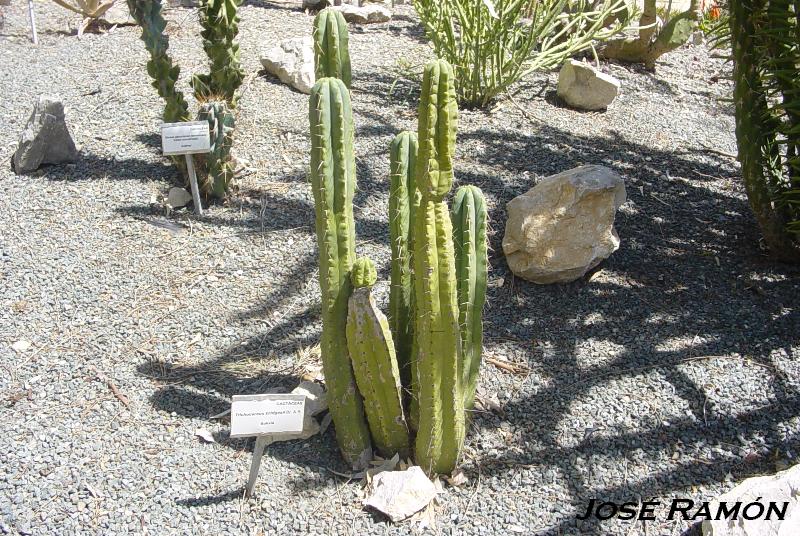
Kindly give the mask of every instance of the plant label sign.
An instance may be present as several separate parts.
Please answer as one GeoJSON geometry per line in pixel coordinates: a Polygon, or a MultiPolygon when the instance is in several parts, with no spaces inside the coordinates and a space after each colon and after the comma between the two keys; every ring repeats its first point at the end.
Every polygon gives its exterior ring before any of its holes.
{"type": "Polygon", "coordinates": [[[231,429],[230,438],[241,437],[261,436],[284,432],[299,432],[303,430],[304,410],[306,396],[302,394],[264,394],[260,395],[236,395],[232,397],[231,414],[231,429]]]}
{"type": "Polygon", "coordinates": [[[168,155],[191,154],[206,153],[210,151],[210,134],[208,121],[196,121],[194,122],[166,123],[161,125],[162,144],[163,154],[168,155]]]}

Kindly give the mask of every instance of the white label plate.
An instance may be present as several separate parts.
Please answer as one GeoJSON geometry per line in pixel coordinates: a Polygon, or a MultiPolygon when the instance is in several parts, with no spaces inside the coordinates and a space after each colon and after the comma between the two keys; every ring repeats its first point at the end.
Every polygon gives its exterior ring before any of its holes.
{"type": "Polygon", "coordinates": [[[248,437],[283,432],[299,432],[303,430],[304,410],[306,396],[302,394],[263,394],[261,395],[236,395],[232,397],[231,414],[231,432],[230,437],[248,437]]]}
{"type": "Polygon", "coordinates": [[[194,122],[166,123],[161,125],[163,155],[168,155],[205,153],[210,151],[210,134],[208,122],[203,121],[198,121],[194,122]]]}

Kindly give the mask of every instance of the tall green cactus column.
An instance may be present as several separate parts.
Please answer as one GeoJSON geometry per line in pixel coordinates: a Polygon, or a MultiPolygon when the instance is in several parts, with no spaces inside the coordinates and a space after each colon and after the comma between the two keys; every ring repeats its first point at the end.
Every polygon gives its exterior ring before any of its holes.
{"type": "Polygon", "coordinates": [[[236,92],[244,79],[244,72],[240,65],[239,45],[236,41],[239,18],[237,11],[242,0],[201,0],[199,14],[202,28],[203,47],[210,61],[210,74],[198,74],[193,77],[192,84],[196,97],[204,100],[223,99],[232,107],[236,106],[236,92]]]}
{"type": "Polygon", "coordinates": [[[341,12],[329,9],[324,9],[318,13],[314,20],[313,35],[315,59],[315,68],[316,78],[333,77],[341,79],[349,90],[351,84],[351,65],[349,53],[349,36],[346,22],[341,12]]]}
{"type": "Polygon", "coordinates": [[[415,447],[417,462],[427,473],[451,473],[458,461],[465,436],[465,418],[462,394],[460,390],[461,378],[460,360],[462,356],[452,226],[448,210],[443,198],[451,190],[453,179],[453,162],[458,114],[452,68],[444,59],[428,63],[425,69],[419,111],[419,150],[416,172],[417,185],[421,193],[421,204],[415,217],[413,262],[414,272],[417,355],[417,383],[419,420],[415,447]]]}
{"type": "Polygon", "coordinates": [[[480,189],[472,184],[458,188],[453,202],[452,211],[457,278],[460,328],[463,354],[462,387],[465,409],[472,409],[474,400],[481,360],[483,334],[482,325],[482,309],[485,302],[488,264],[486,230],[486,221],[487,217],[485,199],[480,189]]]}
{"type": "Polygon", "coordinates": [[[355,257],[355,232],[352,208],[352,201],[356,185],[354,147],[354,128],[349,93],[343,82],[335,78],[321,78],[312,89],[309,106],[310,131],[312,140],[311,163],[311,179],[315,203],[316,225],[319,253],[319,279],[322,296],[322,313],[323,325],[321,347],[323,367],[328,393],[328,401],[340,448],[345,459],[356,468],[363,468],[371,458],[370,437],[360,393],[357,388],[350,362],[346,340],[348,301],[352,289],[349,277],[355,257]]]}
{"type": "Polygon", "coordinates": [[[411,258],[411,250],[413,213],[419,207],[420,197],[414,177],[418,147],[417,134],[404,130],[393,139],[390,148],[390,180],[389,217],[391,252],[391,272],[389,302],[389,323],[395,343],[397,357],[403,388],[410,389],[411,384],[411,372],[413,327],[412,312],[413,284],[411,258]]]}
{"type": "Polygon", "coordinates": [[[377,278],[375,266],[369,258],[361,258],[356,261],[352,269],[351,280],[354,289],[349,301],[347,325],[347,343],[358,387],[364,398],[365,408],[370,429],[377,448],[383,456],[390,457],[398,453],[404,458],[409,455],[409,434],[403,411],[400,377],[391,333],[387,319],[374,303],[370,290],[377,278]]]}

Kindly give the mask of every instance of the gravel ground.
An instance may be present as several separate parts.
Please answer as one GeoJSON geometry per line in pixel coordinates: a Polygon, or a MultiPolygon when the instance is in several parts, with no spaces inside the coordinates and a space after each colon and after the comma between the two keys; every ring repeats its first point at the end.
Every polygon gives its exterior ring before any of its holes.
{"type": "MultiPolygon", "coordinates": [[[[687,47],[662,59],[656,75],[616,64],[603,67],[622,81],[623,93],[605,114],[581,113],[558,106],[553,73],[534,76],[489,111],[464,111],[460,119],[457,169],[459,182],[477,184],[486,191],[492,218],[490,293],[485,318],[486,356],[520,364],[516,374],[484,363],[481,393],[497,399],[502,410],[476,414],[463,463],[469,484],[445,490],[432,529],[406,523],[395,525],[361,509],[362,487],[328,471],[345,471],[331,431],[306,441],[271,445],[264,459],[257,499],[241,500],[253,441],[230,440],[226,423],[208,419],[228,407],[230,395],[293,387],[312,359],[320,328],[312,196],[305,174],[308,165],[307,98],[259,71],[259,50],[285,38],[311,33],[311,19],[294,3],[248,1],[241,11],[241,59],[250,76],[240,106],[236,151],[255,171],[242,180],[239,195],[199,220],[182,210],[167,217],[153,199],[176,181],[175,172],[159,154],[160,102],[145,73],[146,54],[134,27],[75,38],[76,18],[53,5],[37,3],[41,46],[28,43],[25,4],[5,7],[0,52],[0,291],[0,532],[15,534],[539,534],[680,534],[690,522],[667,521],[663,511],[653,523],[577,521],[591,498],[622,501],[680,497],[708,500],[744,478],[795,463],[800,449],[800,348],[797,337],[800,270],[771,262],[759,248],[759,236],[737,178],[731,106],[719,99],[730,92],[722,64],[703,47],[687,47]],[[569,285],[538,286],[512,278],[500,250],[506,203],[543,177],[585,163],[603,163],[624,176],[629,198],[617,219],[622,248],[589,277],[569,285]],[[16,177],[7,165],[34,101],[40,93],[59,93],[83,154],[80,163],[16,177]],[[199,427],[212,430],[218,442],[204,445],[193,434],[199,427]],[[21,339],[32,343],[28,351],[16,352],[10,346],[21,339]]],[[[397,74],[417,70],[429,53],[411,11],[404,6],[391,23],[352,29],[359,190],[356,211],[359,252],[377,259],[384,281],[388,275],[387,187],[388,145],[394,132],[415,127],[417,83],[397,74]]],[[[167,13],[173,56],[180,58],[183,85],[204,63],[194,11],[174,8],[167,13]]]]}

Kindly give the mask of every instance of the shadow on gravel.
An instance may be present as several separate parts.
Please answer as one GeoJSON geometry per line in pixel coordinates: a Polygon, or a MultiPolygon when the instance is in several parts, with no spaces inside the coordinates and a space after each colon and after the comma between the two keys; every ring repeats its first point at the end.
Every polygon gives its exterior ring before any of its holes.
{"type": "Polygon", "coordinates": [[[178,179],[178,172],[166,159],[162,163],[134,158],[124,158],[120,159],[106,158],[82,151],[78,161],[73,164],[44,166],[41,170],[49,180],[54,181],[74,182],[104,180],[118,181],[123,180],[136,180],[144,182],[159,180],[175,183],[178,179]]]}
{"type": "MultiPolygon", "coordinates": [[[[616,219],[622,247],[600,267],[612,277],[589,277],[567,285],[539,286],[514,278],[503,259],[501,242],[506,202],[533,186],[531,180],[510,181],[463,163],[459,181],[476,183],[486,190],[492,206],[492,277],[506,280],[502,287],[490,289],[489,307],[485,314],[486,354],[498,351],[527,355],[530,367],[547,379],[542,387],[529,389],[504,405],[506,418],[529,448],[476,460],[469,472],[505,478],[515,465],[534,465],[541,472],[561,476],[568,487],[575,510],[582,513],[589,499],[628,501],[684,492],[694,484],[724,481],[730,473],[736,479],[772,470],[776,460],[800,449],[800,437],[779,434],[778,425],[800,413],[800,394],[772,361],[772,351],[790,352],[797,339],[800,268],[773,263],[758,250],[759,231],[740,192],[721,190],[709,180],[738,174],[732,162],[696,149],[662,152],[627,141],[618,136],[609,139],[583,138],[544,125],[534,134],[486,129],[460,134],[459,143],[480,144],[479,161],[517,173],[544,176],[585,163],[598,163],[613,168],[625,178],[629,203],[616,219]],[[665,423],[655,415],[648,431],[633,433],[608,429],[587,429],[576,446],[565,446],[555,431],[570,417],[572,403],[601,390],[608,382],[656,371],[671,386],[679,405],[687,406],[687,417],[665,423]],[[712,383],[702,386],[676,366],[689,363],[700,364],[719,355],[732,366],[757,367],[771,377],[769,401],[764,407],[745,407],[734,416],[715,410],[706,393],[712,383]],[[582,462],[602,455],[621,461],[633,455],[654,461],[651,475],[632,475],[625,486],[599,488],[582,462]],[[600,354],[603,363],[583,372],[576,358],[578,347],[600,343],[618,349],[613,355],[600,354]],[[706,445],[716,446],[712,458],[694,459],[687,453],[706,445]],[[670,465],[658,458],[665,453],[680,453],[670,465]]],[[[579,523],[572,515],[545,532],[559,534],[575,529],[603,533],[598,521],[579,523]]],[[[498,416],[477,416],[476,426],[498,427],[498,416]]],[[[614,407],[599,407],[597,411],[614,411],[614,407]]]]}

